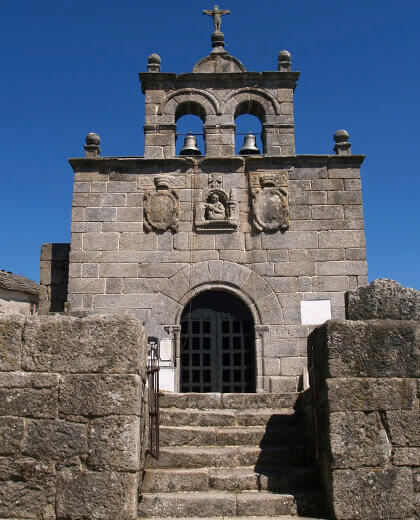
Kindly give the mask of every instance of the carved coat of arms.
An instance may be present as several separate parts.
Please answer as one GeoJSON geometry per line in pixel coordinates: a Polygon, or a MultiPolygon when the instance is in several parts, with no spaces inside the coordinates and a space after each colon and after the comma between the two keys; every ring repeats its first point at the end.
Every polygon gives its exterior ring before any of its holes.
{"type": "Polygon", "coordinates": [[[179,222],[179,199],[176,191],[170,189],[170,180],[166,177],[155,177],[156,192],[147,191],[144,195],[144,228],[148,231],[155,230],[164,232],[169,229],[176,233],[179,222]]]}
{"type": "Polygon", "coordinates": [[[279,230],[283,231],[289,228],[289,212],[287,188],[282,186],[278,186],[276,176],[268,174],[259,176],[259,181],[261,188],[254,188],[252,192],[253,222],[256,229],[260,231],[274,231],[279,230]]]}

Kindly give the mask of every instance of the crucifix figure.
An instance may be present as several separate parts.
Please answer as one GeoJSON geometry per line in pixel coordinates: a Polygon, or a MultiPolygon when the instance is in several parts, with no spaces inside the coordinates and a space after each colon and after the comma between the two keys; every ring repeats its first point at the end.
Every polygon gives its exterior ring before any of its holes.
{"type": "Polygon", "coordinates": [[[219,9],[217,4],[215,5],[213,10],[203,10],[203,14],[210,16],[214,19],[213,20],[215,31],[220,31],[221,23],[221,18],[223,15],[230,14],[230,10],[219,9]]]}

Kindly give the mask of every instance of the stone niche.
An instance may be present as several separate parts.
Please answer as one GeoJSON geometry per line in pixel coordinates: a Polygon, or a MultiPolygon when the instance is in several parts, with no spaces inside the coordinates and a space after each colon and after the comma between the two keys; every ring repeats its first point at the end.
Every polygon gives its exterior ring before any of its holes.
{"type": "Polygon", "coordinates": [[[236,189],[232,188],[228,191],[216,187],[205,190],[199,190],[198,196],[199,200],[195,203],[195,226],[196,230],[209,230],[232,231],[237,229],[239,220],[238,207],[236,189]]]}

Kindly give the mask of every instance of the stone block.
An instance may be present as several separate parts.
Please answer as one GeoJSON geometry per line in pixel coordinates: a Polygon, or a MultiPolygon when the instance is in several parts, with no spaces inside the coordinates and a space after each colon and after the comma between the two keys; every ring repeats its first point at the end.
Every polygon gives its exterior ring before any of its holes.
{"type": "Polygon", "coordinates": [[[361,412],[336,412],[329,415],[329,430],[331,457],[331,466],[333,469],[342,468],[354,468],[366,466],[374,467],[384,466],[389,462],[391,451],[391,447],[385,430],[383,426],[378,412],[367,413],[361,412]]]}
{"type": "Polygon", "coordinates": [[[101,233],[87,233],[83,234],[83,249],[86,251],[118,251],[118,242],[119,234],[116,232],[103,232],[101,233]]]}
{"type": "Polygon", "coordinates": [[[242,288],[244,292],[248,295],[255,301],[257,301],[267,296],[272,293],[272,289],[264,279],[255,273],[251,271],[243,284],[242,288]]]}
{"type": "Polygon", "coordinates": [[[328,177],[331,179],[337,179],[360,178],[360,170],[357,168],[352,168],[345,166],[338,166],[334,165],[334,167],[328,168],[328,177]]]}
{"type": "Polygon", "coordinates": [[[365,237],[363,231],[351,230],[332,230],[328,231],[321,231],[319,234],[319,248],[340,248],[365,247],[365,237]]]}
{"type": "Polygon", "coordinates": [[[24,345],[23,350],[22,363],[25,370],[36,371],[67,373],[138,373],[144,369],[146,344],[143,328],[138,320],[129,316],[92,316],[84,318],[77,318],[56,315],[28,318],[23,337],[24,345]]]}
{"type": "Polygon", "coordinates": [[[395,466],[409,466],[420,467],[420,447],[399,447],[393,449],[393,455],[392,459],[395,466]]]}
{"type": "Polygon", "coordinates": [[[91,189],[92,193],[105,193],[107,189],[107,181],[92,181],[91,185],[91,189]]]}
{"type": "Polygon", "coordinates": [[[386,413],[387,421],[389,428],[393,446],[420,446],[420,417],[417,410],[393,410],[386,413]]]}
{"type": "Polygon", "coordinates": [[[307,366],[307,359],[304,357],[285,357],[280,359],[280,374],[284,376],[302,376],[304,370],[307,366]]]}
{"type": "Polygon", "coordinates": [[[101,294],[93,295],[93,308],[98,309],[117,310],[124,311],[128,309],[135,309],[150,308],[154,305],[155,295],[151,293],[144,293],[142,294],[101,294]]]}
{"type": "Polygon", "coordinates": [[[268,283],[273,289],[277,293],[292,293],[297,292],[298,288],[297,281],[297,277],[285,277],[273,277],[267,278],[268,283]]]}
{"type": "Polygon", "coordinates": [[[316,191],[342,191],[344,188],[344,184],[342,179],[328,179],[322,178],[324,179],[313,179],[311,183],[312,189],[316,191]]]}
{"type": "Polygon", "coordinates": [[[58,376],[53,374],[11,373],[2,373],[0,377],[0,416],[12,416],[42,418],[56,418],[58,409],[58,376]]]}
{"type": "Polygon", "coordinates": [[[87,444],[86,425],[59,420],[29,420],[27,423],[25,439],[23,450],[24,454],[32,458],[47,461],[53,460],[62,463],[79,463],[78,458],[85,455],[87,451],[87,444]]]}
{"type": "Polygon", "coordinates": [[[311,217],[311,206],[305,205],[292,205],[290,208],[290,219],[295,220],[303,220],[310,219],[311,217]]]}
{"type": "Polygon", "coordinates": [[[358,205],[362,204],[362,197],[360,191],[342,191],[344,192],[336,191],[328,191],[327,194],[327,203],[333,205],[337,204],[338,205],[354,205],[352,204],[358,205]]]}
{"type": "Polygon", "coordinates": [[[368,411],[408,410],[412,409],[415,401],[415,389],[414,382],[408,379],[343,378],[338,378],[334,379],[327,379],[326,384],[326,388],[329,404],[329,408],[331,412],[344,411],[368,411]]]}
{"type": "Polygon", "coordinates": [[[344,182],[344,189],[347,191],[360,191],[361,189],[361,180],[359,179],[345,179],[344,182]]]}
{"type": "Polygon", "coordinates": [[[73,207],[97,207],[101,206],[101,193],[74,193],[73,198],[73,207]]]}
{"type": "Polygon", "coordinates": [[[413,378],[418,377],[418,353],[417,340],[420,329],[418,322],[410,322],[387,320],[380,320],[360,322],[356,321],[335,321],[331,320],[319,328],[310,338],[315,340],[317,347],[320,373],[325,377],[359,377],[394,378],[413,378]]]}
{"type": "Polygon", "coordinates": [[[97,278],[71,278],[69,282],[69,288],[72,293],[81,294],[101,294],[105,292],[105,280],[97,278]]]}
{"type": "Polygon", "coordinates": [[[124,232],[126,233],[121,233],[119,241],[119,250],[137,251],[153,251],[157,250],[157,237],[156,233],[124,232]]]}
{"type": "Polygon", "coordinates": [[[85,209],[85,218],[87,221],[100,222],[111,221],[115,221],[116,219],[117,212],[116,208],[110,207],[90,207],[85,209]]]}
{"type": "Polygon", "coordinates": [[[119,278],[110,278],[106,280],[106,286],[105,293],[108,294],[121,294],[122,292],[123,281],[119,278]]]}
{"type": "Polygon", "coordinates": [[[128,473],[120,473],[112,471],[94,472],[81,469],[65,469],[59,473],[57,488],[57,517],[72,520],[78,520],[82,518],[86,520],[101,519],[123,520],[136,518],[137,490],[138,483],[136,475],[128,473]]]}
{"type": "Polygon", "coordinates": [[[115,264],[111,263],[107,263],[102,265],[101,263],[99,272],[101,277],[108,278],[116,277],[114,278],[132,278],[137,277],[138,265],[137,263],[119,263],[115,264]]]}
{"type": "Polygon", "coordinates": [[[238,287],[242,287],[245,282],[250,274],[250,271],[244,267],[235,263],[227,261],[224,261],[223,264],[221,276],[218,280],[213,281],[221,281],[235,285],[238,287]]]}
{"type": "Polygon", "coordinates": [[[262,237],[262,245],[263,249],[301,249],[318,248],[318,238],[316,232],[305,232],[287,231],[286,233],[264,234],[262,237]]]}
{"type": "Polygon", "coordinates": [[[128,207],[126,208],[117,208],[117,220],[121,222],[143,222],[143,212],[141,208],[137,207],[128,207]]]}
{"type": "Polygon", "coordinates": [[[344,214],[346,219],[362,219],[363,217],[363,206],[361,205],[351,205],[347,206],[344,206],[344,214]]]}
{"type": "Polygon", "coordinates": [[[123,193],[103,193],[102,198],[102,206],[107,207],[122,207],[126,206],[126,203],[127,195],[123,193]]]}
{"type": "Polygon", "coordinates": [[[108,193],[129,193],[136,192],[137,190],[137,180],[129,181],[120,181],[114,180],[108,183],[108,185],[107,190],[108,188],[108,193]]]}
{"type": "Polygon", "coordinates": [[[279,276],[286,277],[313,276],[316,274],[316,266],[315,262],[311,261],[304,261],[302,262],[276,262],[274,266],[274,273],[279,276]]]}
{"type": "Polygon", "coordinates": [[[138,276],[141,278],[154,278],[152,277],[161,278],[169,278],[177,272],[188,266],[188,264],[184,263],[170,263],[162,262],[157,263],[154,262],[150,263],[141,263],[139,266],[138,276]]]}
{"type": "Polygon", "coordinates": [[[269,391],[275,393],[292,393],[297,392],[299,379],[298,377],[290,376],[279,376],[275,377],[270,377],[269,381],[269,391]]]}
{"type": "Polygon", "coordinates": [[[0,455],[16,455],[21,449],[24,433],[24,421],[22,418],[10,417],[0,417],[0,455]]]}
{"type": "MultiPolygon", "coordinates": [[[[190,288],[189,277],[190,268],[189,267],[180,272],[179,272],[174,275],[164,284],[162,291],[163,294],[176,301],[179,301],[190,288]]],[[[200,281],[200,274],[204,276],[204,281],[207,282],[209,277],[208,270],[206,275],[207,266],[200,265],[202,269],[200,273],[200,267],[195,270],[196,277],[195,280],[200,281]]]]}
{"type": "Polygon", "coordinates": [[[319,206],[313,205],[311,215],[313,219],[344,219],[344,211],[342,206],[322,205],[319,206]]]}
{"type": "Polygon", "coordinates": [[[360,287],[357,291],[346,294],[346,306],[348,319],[353,320],[385,319],[406,320],[420,320],[420,291],[402,286],[394,280],[386,279],[376,279],[368,287],[360,287]]]}
{"type": "Polygon", "coordinates": [[[56,518],[55,511],[56,485],[56,475],[54,464],[27,459],[22,459],[16,460],[5,458],[0,458],[0,517],[11,519],[25,518],[30,519],[40,519],[47,520],[56,518]]]}
{"type": "Polygon", "coordinates": [[[98,232],[102,231],[102,223],[100,222],[83,222],[73,221],[71,224],[71,232],[74,233],[96,232],[98,232]]]}
{"type": "Polygon", "coordinates": [[[140,408],[141,392],[142,385],[140,377],[135,375],[66,375],[62,377],[60,391],[60,412],[66,415],[92,416],[125,415],[140,415],[141,407],[140,408]]]}
{"type": "Polygon", "coordinates": [[[407,519],[413,517],[413,487],[411,471],[405,468],[361,468],[354,470],[334,470],[332,487],[334,512],[337,520],[374,520],[407,519]]]}
{"type": "Polygon", "coordinates": [[[326,261],[322,263],[317,263],[317,275],[325,275],[329,276],[336,275],[367,275],[367,268],[366,261],[326,261]]]}
{"type": "Polygon", "coordinates": [[[350,248],[345,250],[346,252],[346,259],[349,260],[366,260],[366,250],[363,246],[363,248],[350,248]]]}
{"type": "Polygon", "coordinates": [[[22,343],[22,335],[25,321],[25,317],[20,315],[0,315],[0,371],[8,371],[17,370],[20,368],[22,343]]]}
{"type": "Polygon", "coordinates": [[[312,286],[314,291],[325,291],[340,292],[345,291],[349,289],[349,277],[345,276],[319,276],[312,278],[312,286]]]}
{"type": "Polygon", "coordinates": [[[89,426],[89,443],[88,464],[91,469],[98,470],[139,471],[140,457],[140,430],[140,422],[139,417],[133,416],[110,416],[95,419],[90,421],[89,426]]]}

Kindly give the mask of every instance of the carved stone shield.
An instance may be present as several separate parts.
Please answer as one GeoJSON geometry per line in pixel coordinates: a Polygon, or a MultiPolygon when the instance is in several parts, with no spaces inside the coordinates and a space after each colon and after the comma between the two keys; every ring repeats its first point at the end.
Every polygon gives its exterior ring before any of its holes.
{"type": "Polygon", "coordinates": [[[266,231],[284,230],[288,229],[289,225],[288,205],[287,192],[281,188],[277,187],[267,187],[254,193],[253,208],[254,225],[259,231],[268,230],[266,231]]]}
{"type": "Polygon", "coordinates": [[[179,210],[178,197],[175,191],[164,190],[153,193],[151,192],[147,192],[144,197],[144,213],[145,217],[144,224],[145,229],[149,231],[153,229],[160,231],[164,231],[170,229],[177,232],[179,219],[179,210]]]}

